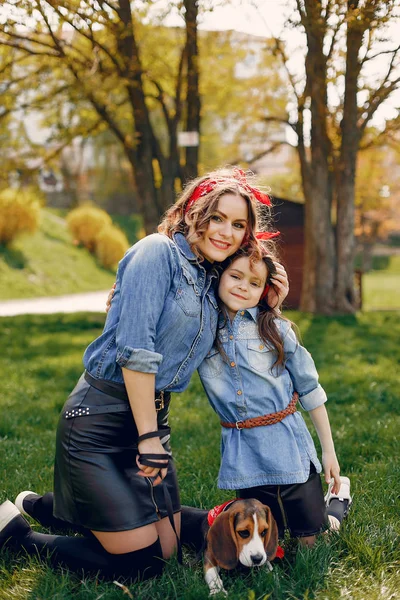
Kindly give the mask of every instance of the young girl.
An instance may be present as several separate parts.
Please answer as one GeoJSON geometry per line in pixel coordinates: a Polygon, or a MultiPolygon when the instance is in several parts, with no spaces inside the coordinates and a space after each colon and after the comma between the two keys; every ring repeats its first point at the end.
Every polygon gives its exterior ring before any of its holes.
{"type": "Polygon", "coordinates": [[[218,486],[223,489],[235,489],[239,498],[256,498],[271,508],[282,536],[285,528],[305,544],[312,545],[316,535],[329,527],[320,477],[321,466],[311,437],[300,412],[296,410],[297,399],[309,413],[318,435],[322,449],[322,460],[326,482],[331,483],[327,500],[331,527],[336,529],[350,506],[349,479],[339,477],[339,466],[336,456],[326,409],[326,394],[318,382],[318,375],[311,354],[299,344],[289,321],[280,317],[267,303],[268,284],[275,271],[273,260],[266,255],[260,260],[254,259],[249,251],[239,251],[221,276],[218,290],[221,307],[217,342],[198,369],[206,393],[213,408],[220,418],[222,427],[221,458],[218,486]]]}
{"type": "MultiPolygon", "coordinates": [[[[6,540],[32,554],[51,554],[53,561],[79,570],[100,571],[103,575],[132,577],[156,574],[162,569],[163,561],[175,551],[180,522],[180,504],[176,473],[170,447],[168,420],[170,393],[184,391],[193,373],[208,353],[215,339],[218,311],[215,295],[216,271],[213,266],[236,252],[244,243],[256,249],[256,203],[269,203],[268,197],[251,184],[240,169],[225,169],[204,176],[190,183],[176,203],[167,212],[157,234],[150,235],[133,246],[119,263],[114,299],[102,334],[87,347],[83,360],[85,371],[64,406],[58,425],[54,475],[54,510],[48,525],[65,525],[85,533],[86,537],[51,536],[33,531],[17,509],[40,519],[42,498],[30,493],[20,493],[16,506],[7,500],[0,507],[0,548],[6,540]]],[[[274,279],[283,299],[287,293],[286,272],[281,268],[274,279]]]]}

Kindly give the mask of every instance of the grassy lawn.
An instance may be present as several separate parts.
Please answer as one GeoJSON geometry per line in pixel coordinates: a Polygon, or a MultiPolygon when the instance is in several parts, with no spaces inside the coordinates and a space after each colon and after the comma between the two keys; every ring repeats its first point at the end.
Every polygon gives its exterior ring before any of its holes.
{"type": "MultiPolygon", "coordinates": [[[[381,600],[400,598],[400,526],[399,521],[400,469],[396,455],[399,447],[400,425],[398,402],[400,347],[400,313],[375,313],[338,318],[313,317],[294,313],[290,314],[300,327],[304,342],[313,355],[319,369],[321,381],[328,393],[328,406],[342,473],[350,476],[355,499],[353,507],[340,535],[331,540],[321,539],[314,551],[287,549],[285,560],[270,573],[266,569],[254,570],[248,575],[222,573],[225,585],[232,600],[297,600],[304,599],[335,600],[339,598],[381,600]]],[[[0,319],[2,390],[0,401],[0,500],[13,499],[20,490],[29,489],[42,493],[51,489],[54,438],[59,411],[81,372],[81,358],[84,347],[101,331],[103,317],[95,314],[62,315],[21,317],[0,319]]],[[[187,392],[174,398],[172,413],[173,443],[181,486],[182,502],[209,508],[233,496],[215,487],[219,461],[219,425],[204,397],[196,376],[187,392]]],[[[82,579],[65,571],[54,571],[37,560],[21,554],[16,557],[5,551],[0,555],[0,600],[45,600],[50,599],[115,600],[129,597],[113,583],[102,583],[89,578],[82,579]]],[[[201,565],[183,569],[171,561],[160,580],[128,585],[131,597],[138,599],[171,599],[206,600],[209,591],[203,581],[201,565]]],[[[186,562],[194,558],[186,555],[186,562]]]]}
{"type": "Polygon", "coordinates": [[[0,247],[0,279],[1,283],[0,300],[6,300],[20,298],[31,298],[45,296],[52,296],[98,290],[110,288],[115,279],[115,273],[105,269],[99,265],[94,257],[86,250],[75,246],[63,220],[52,211],[42,209],[40,229],[34,234],[23,236],[17,239],[11,247],[7,249],[0,247]]]}
{"type": "Polygon", "coordinates": [[[400,308],[400,255],[393,256],[378,256],[374,257],[373,266],[373,270],[363,275],[363,310],[392,310],[400,308]]]}

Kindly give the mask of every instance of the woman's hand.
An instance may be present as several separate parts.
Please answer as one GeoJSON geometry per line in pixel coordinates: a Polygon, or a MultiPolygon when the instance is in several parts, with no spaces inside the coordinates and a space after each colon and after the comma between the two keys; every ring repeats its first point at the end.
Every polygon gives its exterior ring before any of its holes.
{"type": "Polygon", "coordinates": [[[282,304],[284,300],[287,296],[289,291],[289,284],[287,274],[285,269],[280,263],[274,262],[276,272],[270,280],[272,285],[269,290],[267,296],[268,305],[272,308],[279,309],[282,304]]]}
{"type": "Polygon", "coordinates": [[[332,479],[335,480],[331,491],[335,494],[338,494],[341,486],[340,473],[340,467],[336,455],[334,451],[330,452],[322,452],[322,461],[325,481],[328,485],[332,479]]]}
{"type": "Polygon", "coordinates": [[[111,307],[112,298],[113,298],[116,286],[116,283],[114,283],[108,295],[106,303],[106,313],[108,313],[111,307]]]}
{"type": "Polygon", "coordinates": [[[138,448],[140,454],[165,454],[167,460],[157,459],[153,460],[158,463],[160,462],[166,464],[165,468],[161,469],[157,467],[146,466],[141,464],[139,455],[137,456],[136,461],[140,471],[138,472],[138,476],[154,478],[153,482],[153,486],[159,485],[167,474],[168,458],[169,458],[162,445],[159,438],[150,438],[139,443],[138,448]]]}

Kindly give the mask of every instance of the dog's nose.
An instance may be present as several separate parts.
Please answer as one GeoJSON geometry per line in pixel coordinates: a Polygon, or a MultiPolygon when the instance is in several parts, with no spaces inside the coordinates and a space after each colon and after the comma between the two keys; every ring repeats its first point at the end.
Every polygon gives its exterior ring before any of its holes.
{"type": "Polygon", "coordinates": [[[252,555],[250,557],[254,565],[258,565],[262,562],[263,558],[263,555],[260,553],[256,553],[258,554],[252,555]]]}

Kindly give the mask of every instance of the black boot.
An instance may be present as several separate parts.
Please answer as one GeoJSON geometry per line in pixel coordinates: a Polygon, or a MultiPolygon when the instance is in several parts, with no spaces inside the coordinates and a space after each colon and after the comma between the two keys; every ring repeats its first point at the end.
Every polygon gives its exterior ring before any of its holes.
{"type": "Polygon", "coordinates": [[[182,506],[181,509],[181,536],[180,534],[181,543],[194,549],[198,555],[200,553],[205,549],[205,540],[208,529],[208,524],[207,520],[208,514],[208,510],[187,506],[182,506]]]}
{"type": "Polygon", "coordinates": [[[19,494],[15,500],[15,505],[23,515],[28,515],[34,519],[44,527],[49,528],[52,532],[63,533],[74,531],[87,535],[87,530],[82,527],[74,525],[68,522],[53,516],[54,496],[51,491],[42,496],[30,491],[24,491],[19,494]]]}

